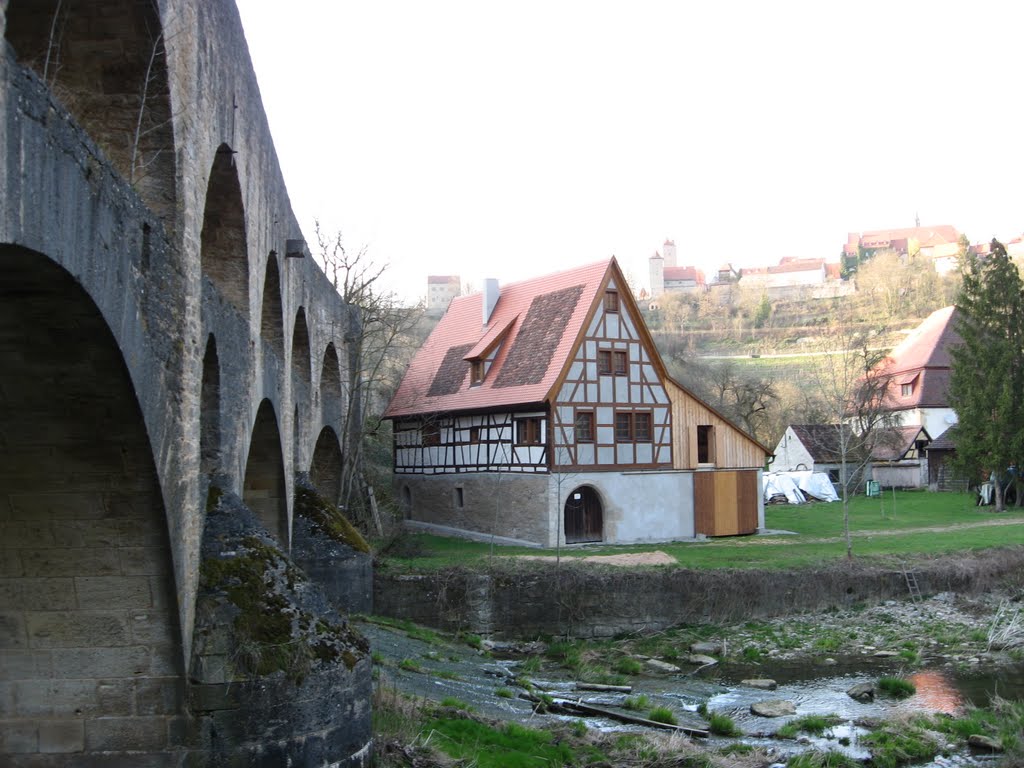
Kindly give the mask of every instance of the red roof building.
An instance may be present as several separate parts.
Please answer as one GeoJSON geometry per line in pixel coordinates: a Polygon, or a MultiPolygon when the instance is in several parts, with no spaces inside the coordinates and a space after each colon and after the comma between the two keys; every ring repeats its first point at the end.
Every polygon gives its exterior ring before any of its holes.
{"type": "Polygon", "coordinates": [[[557,543],[650,541],[754,531],[764,523],[758,483],[767,450],[670,378],[618,266],[612,259],[455,299],[411,364],[384,416],[394,422],[395,483],[412,525],[550,546],[557,543]],[[695,511],[695,494],[706,494],[701,518],[695,511]]]}
{"type": "Polygon", "coordinates": [[[949,405],[948,392],[952,361],[949,350],[962,342],[955,329],[956,309],[951,306],[935,311],[896,346],[882,364],[885,374],[889,379],[887,405],[897,413],[900,424],[922,426],[932,435],[941,435],[950,426],[956,423],[956,414],[949,405]]]}

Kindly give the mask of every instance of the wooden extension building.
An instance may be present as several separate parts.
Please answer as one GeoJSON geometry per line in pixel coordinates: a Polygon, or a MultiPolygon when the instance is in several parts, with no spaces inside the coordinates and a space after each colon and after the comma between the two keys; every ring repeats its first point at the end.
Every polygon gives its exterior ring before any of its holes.
{"type": "Polygon", "coordinates": [[[669,377],[615,259],[501,287],[489,279],[482,293],[456,298],[410,366],[385,415],[393,421],[395,482],[410,525],[542,546],[589,542],[626,543],[751,533],[764,526],[760,478],[768,450],[669,377]]]}

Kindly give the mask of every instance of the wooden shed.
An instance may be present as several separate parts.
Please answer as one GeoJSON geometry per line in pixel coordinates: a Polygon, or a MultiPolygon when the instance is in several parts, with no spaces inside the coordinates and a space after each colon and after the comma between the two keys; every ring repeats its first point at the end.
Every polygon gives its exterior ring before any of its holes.
{"type": "Polygon", "coordinates": [[[694,508],[696,533],[708,536],[723,536],[755,533],[758,526],[760,498],[760,476],[770,451],[673,379],[666,379],[666,389],[672,406],[673,434],[673,465],[675,469],[694,470],[694,508]]]}

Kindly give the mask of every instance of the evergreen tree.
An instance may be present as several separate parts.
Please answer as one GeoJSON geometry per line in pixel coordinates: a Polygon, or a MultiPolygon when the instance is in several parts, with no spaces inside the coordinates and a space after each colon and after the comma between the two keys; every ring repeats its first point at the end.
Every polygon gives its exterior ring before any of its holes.
{"type": "MultiPolygon", "coordinates": [[[[957,464],[970,475],[994,473],[1001,479],[1009,466],[1017,466],[1024,453],[1024,301],[1024,283],[1002,244],[993,239],[989,256],[981,257],[969,253],[963,272],[963,283],[957,302],[956,328],[964,343],[952,350],[953,361],[950,388],[950,401],[959,418],[957,429],[957,464]]],[[[1002,484],[997,481],[995,491],[996,512],[1004,508],[1002,484]]]]}

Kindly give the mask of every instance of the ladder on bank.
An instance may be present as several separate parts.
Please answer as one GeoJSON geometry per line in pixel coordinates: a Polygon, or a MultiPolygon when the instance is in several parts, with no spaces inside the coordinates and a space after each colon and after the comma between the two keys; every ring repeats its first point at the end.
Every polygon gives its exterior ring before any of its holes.
{"type": "Polygon", "coordinates": [[[907,569],[906,564],[902,564],[902,571],[911,599],[915,602],[921,602],[922,596],[918,581],[916,572],[911,571],[907,569]]]}

